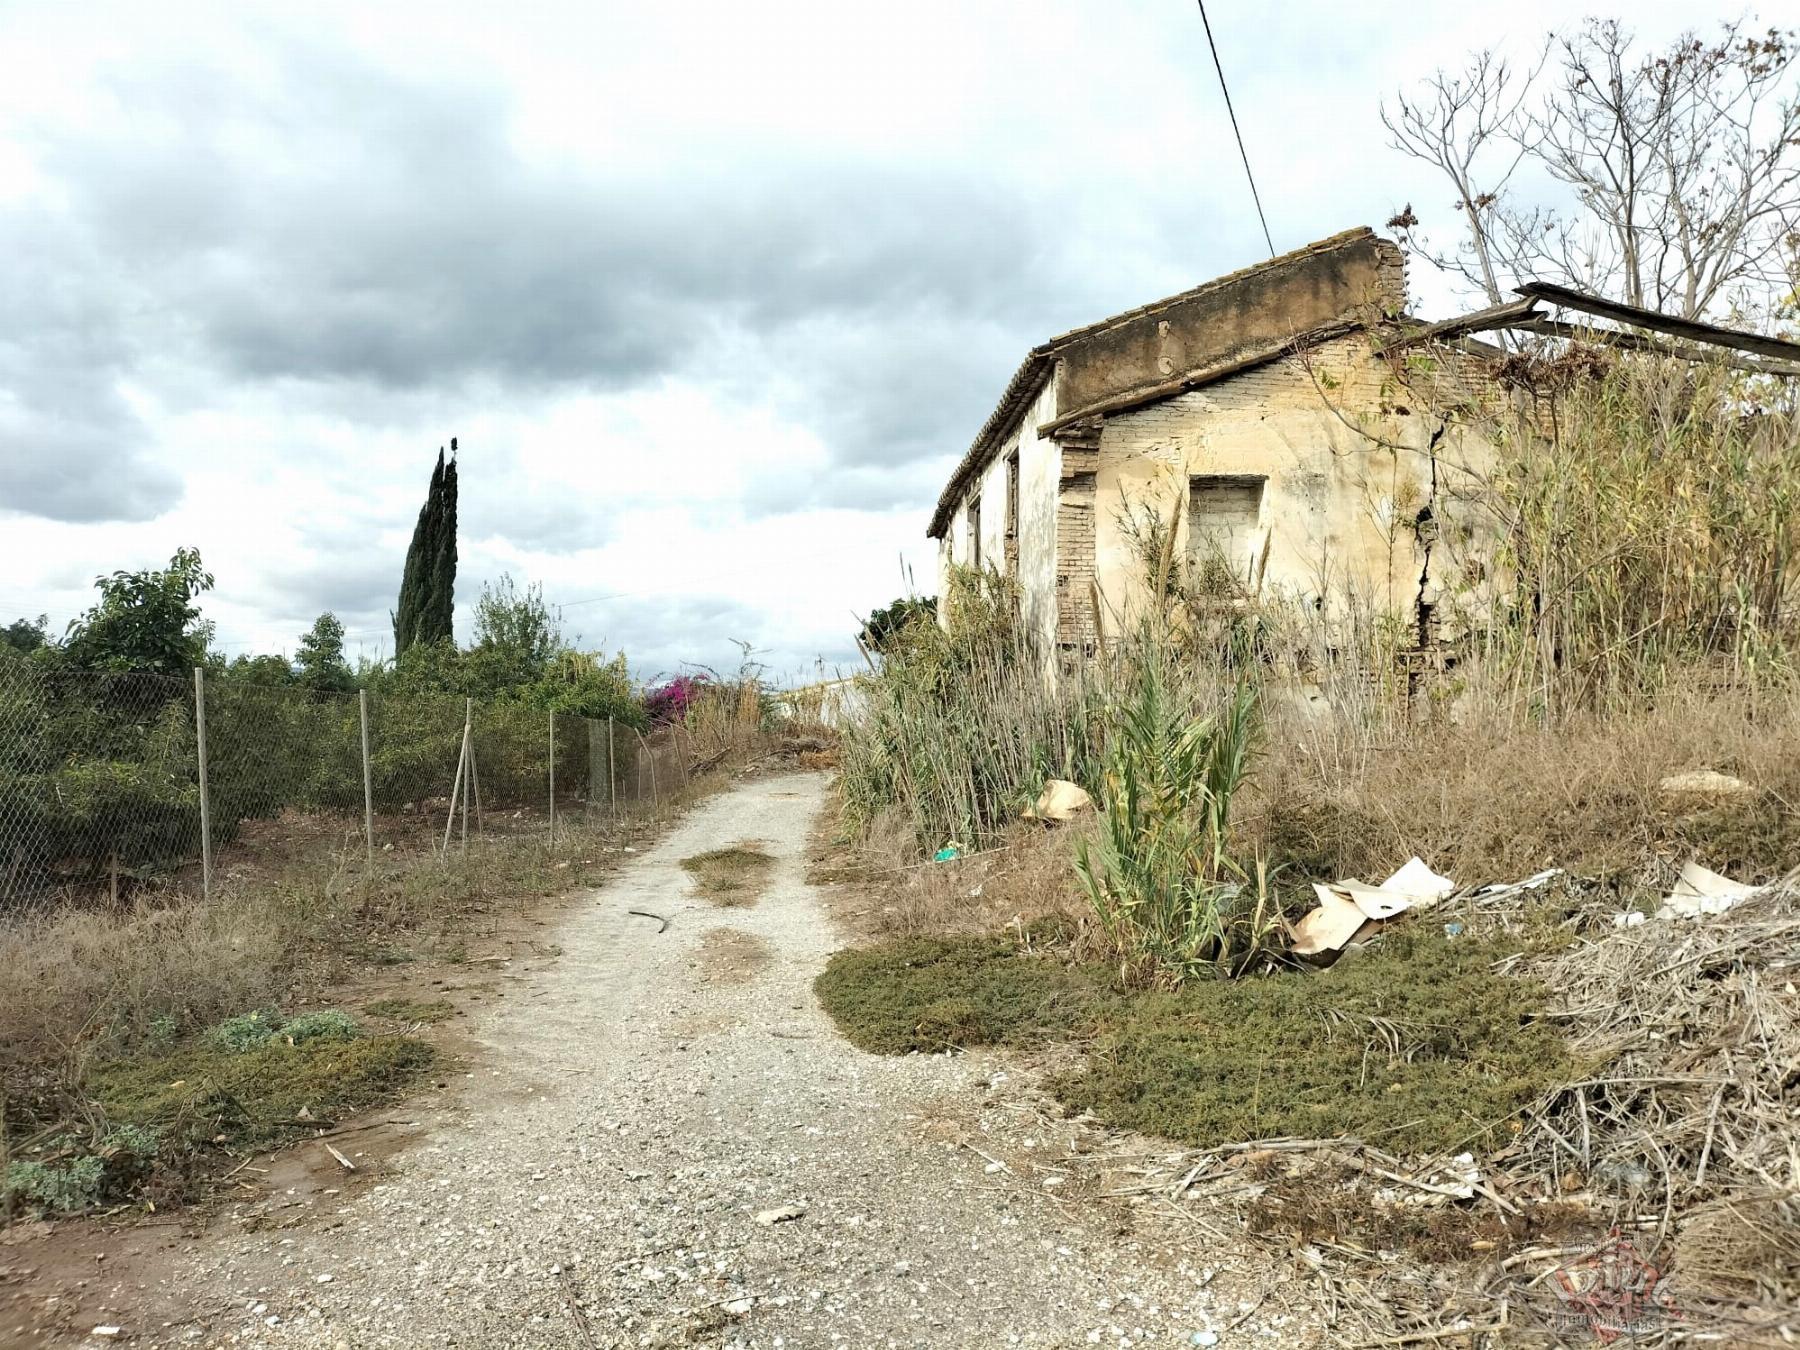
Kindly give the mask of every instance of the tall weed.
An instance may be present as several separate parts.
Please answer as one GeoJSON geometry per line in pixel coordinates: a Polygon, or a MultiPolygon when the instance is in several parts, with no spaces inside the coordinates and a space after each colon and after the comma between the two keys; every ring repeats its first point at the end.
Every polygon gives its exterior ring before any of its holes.
{"type": "Polygon", "coordinates": [[[934,850],[949,842],[968,850],[995,841],[1052,776],[1091,783],[1098,767],[1096,719],[1100,704],[1092,681],[1078,670],[1059,680],[1047,679],[1050,656],[1020,624],[1014,587],[996,572],[958,569],[950,579],[943,605],[945,623],[911,623],[885,652],[880,671],[864,679],[864,713],[845,729],[842,746],[843,790],[848,821],[861,831],[897,808],[921,849],[934,850]]]}
{"type": "Polygon", "coordinates": [[[1154,647],[1131,664],[1128,696],[1111,710],[1101,791],[1101,826],[1097,839],[1077,841],[1076,872],[1115,955],[1130,969],[1178,981],[1201,971],[1236,975],[1256,961],[1279,928],[1279,918],[1261,865],[1248,872],[1233,857],[1229,844],[1232,801],[1246,778],[1258,721],[1256,689],[1247,679],[1239,682],[1216,714],[1200,715],[1175,691],[1154,647]]]}

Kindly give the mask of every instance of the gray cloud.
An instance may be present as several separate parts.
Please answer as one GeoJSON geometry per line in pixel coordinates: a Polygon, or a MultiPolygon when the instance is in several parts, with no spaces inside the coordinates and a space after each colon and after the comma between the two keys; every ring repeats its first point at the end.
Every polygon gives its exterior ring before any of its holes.
{"type": "Polygon", "coordinates": [[[0,270],[0,312],[8,316],[5,333],[0,335],[0,510],[81,522],[146,520],[169,508],[182,496],[178,478],[144,459],[145,429],[116,386],[116,378],[132,361],[119,286],[105,284],[102,260],[90,256],[58,266],[58,252],[82,252],[82,242],[40,211],[0,218],[0,255],[14,261],[0,270]]]}
{"type": "MultiPolygon", "coordinates": [[[[37,147],[76,227],[49,250],[63,300],[23,296],[16,379],[33,389],[34,422],[8,433],[9,461],[23,460],[24,435],[68,442],[59,458],[90,468],[110,454],[108,484],[90,500],[60,477],[32,477],[20,505],[59,518],[152,514],[172,501],[173,483],[132,460],[143,435],[115,392],[142,348],[238,382],[309,381],[357,406],[475,384],[518,398],[547,388],[628,389],[675,374],[764,396],[779,388],[784,409],[817,432],[840,464],[893,466],[961,450],[1025,345],[1092,312],[1095,281],[1052,245],[1065,223],[1051,204],[981,177],[853,164],[772,164],[604,178],[532,166],[507,141],[507,103],[498,91],[413,79],[333,50],[291,46],[278,53],[277,78],[252,82],[210,69],[138,69],[115,92],[135,113],[100,134],[45,136],[37,147]],[[122,283],[140,298],[129,308],[115,299],[122,283]]],[[[177,397],[205,399],[210,385],[190,372],[172,382],[177,397]]],[[[580,530],[573,516],[548,523],[559,537],[580,530]]],[[[899,499],[875,492],[857,498],[881,506],[899,499]]]]}

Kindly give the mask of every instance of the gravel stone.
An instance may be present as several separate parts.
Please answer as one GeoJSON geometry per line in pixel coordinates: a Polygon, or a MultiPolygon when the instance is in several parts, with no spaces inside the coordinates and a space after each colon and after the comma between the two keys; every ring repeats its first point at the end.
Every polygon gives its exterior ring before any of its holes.
{"type": "MultiPolygon", "coordinates": [[[[280,1232],[265,1220],[212,1234],[184,1257],[176,1288],[195,1292],[168,1345],[203,1325],[209,1343],[322,1347],[779,1346],[1191,1345],[1195,1328],[1226,1324],[1236,1304],[1209,1281],[1218,1253],[1153,1246],[1083,1213],[1030,1179],[999,1174],[976,1153],[927,1138],[920,1118],[945,1098],[978,1099],[1007,1077],[998,1055],[870,1057],[838,1037],[810,985],[841,939],[804,872],[806,842],[827,788],[823,774],[752,778],[698,806],[658,847],[642,852],[545,935],[562,954],[533,970],[495,1007],[470,1019],[482,1050],[446,1115],[390,1162],[391,1175],[280,1232]],[[682,857],[755,840],[776,860],[768,890],[753,906],[720,910],[694,895],[682,857]],[[711,929],[734,928],[767,945],[770,961],[748,981],[710,981],[698,951],[711,929]],[[672,916],[665,934],[626,913],[635,908],[672,916]]],[[[1243,1327],[1226,1341],[1269,1345],[1272,1331],[1243,1327]]]]}

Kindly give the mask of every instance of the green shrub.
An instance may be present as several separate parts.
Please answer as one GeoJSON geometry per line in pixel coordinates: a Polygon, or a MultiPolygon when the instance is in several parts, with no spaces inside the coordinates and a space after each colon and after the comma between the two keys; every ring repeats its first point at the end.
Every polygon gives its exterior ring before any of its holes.
{"type": "Polygon", "coordinates": [[[259,1147],[294,1135],[304,1109],[315,1122],[398,1096],[433,1063],[434,1051],[427,1043],[404,1035],[365,1035],[349,1040],[318,1036],[292,1044],[278,1035],[242,1052],[226,1048],[207,1036],[167,1053],[109,1060],[90,1065],[85,1088],[109,1120],[157,1130],[176,1152],[211,1146],[221,1135],[231,1147],[259,1147]]]}
{"type": "Polygon", "coordinates": [[[207,1033],[207,1039],[216,1047],[230,1053],[242,1054],[266,1045],[274,1036],[281,1025],[279,1014],[270,1011],[258,1010],[228,1018],[207,1033]]]}
{"type": "Polygon", "coordinates": [[[1099,769],[1091,729],[1100,698],[1083,672],[1048,681],[1049,656],[1022,617],[1015,586],[996,572],[954,569],[942,605],[946,623],[911,621],[888,636],[879,672],[861,680],[862,713],[843,733],[841,782],[849,825],[862,831],[890,809],[898,809],[919,848],[928,853],[951,841],[972,849],[997,837],[1053,776],[1091,784],[1099,769]]]}
{"type": "Polygon", "coordinates": [[[407,998],[391,998],[368,1003],[363,1006],[363,1011],[373,1016],[404,1024],[441,1022],[455,1015],[457,1009],[449,1000],[419,1000],[407,998]]]}
{"type": "Polygon", "coordinates": [[[107,1131],[89,1150],[70,1136],[60,1136],[44,1146],[50,1157],[39,1159],[20,1159],[9,1163],[0,1181],[0,1211],[23,1208],[42,1213],[63,1214],[83,1212],[127,1193],[158,1155],[158,1131],[128,1123],[107,1131]]]}
{"type": "Polygon", "coordinates": [[[91,1154],[83,1154],[71,1159],[48,1162],[30,1160],[9,1162],[0,1185],[0,1192],[9,1206],[21,1206],[43,1213],[79,1213],[99,1205],[105,1174],[105,1165],[102,1159],[91,1154]]]}
{"type": "Polygon", "coordinates": [[[282,1024],[278,1035],[295,1045],[314,1040],[348,1041],[362,1035],[360,1027],[353,1017],[339,1010],[318,1010],[299,1014],[282,1024]]]}
{"type": "Polygon", "coordinates": [[[1571,1074],[1571,1059],[1561,1033],[1540,1017],[1542,987],[1490,972],[1498,952],[1477,942],[1394,932],[1377,948],[1314,974],[1287,972],[1235,981],[1204,981],[1136,996],[1103,1029],[1084,1068],[1053,1083],[1058,1097],[1115,1125],[1163,1136],[1198,1147],[1276,1136],[1365,1138],[1391,1149],[1453,1149],[1490,1142],[1530,1101],[1571,1074]]]}
{"type": "Polygon", "coordinates": [[[1399,930],[1384,937],[1380,946],[1315,974],[1287,970],[1235,980],[1192,981],[1176,989],[1123,990],[1097,965],[1072,965],[1046,953],[1023,951],[1010,936],[909,940],[835,954],[814,987],[846,1038],[865,1051],[893,1054],[987,1044],[1023,1046],[1075,1040],[1089,1049],[1083,1068],[1051,1079],[1052,1090],[1072,1109],[1090,1111],[1107,1123],[1202,1147],[1275,1136],[1366,1138],[1403,1151],[1480,1147],[1537,1096],[1577,1072],[1561,1033],[1539,1015],[1545,991],[1534,983],[1492,973],[1497,951],[1478,942],[1399,930]]]}

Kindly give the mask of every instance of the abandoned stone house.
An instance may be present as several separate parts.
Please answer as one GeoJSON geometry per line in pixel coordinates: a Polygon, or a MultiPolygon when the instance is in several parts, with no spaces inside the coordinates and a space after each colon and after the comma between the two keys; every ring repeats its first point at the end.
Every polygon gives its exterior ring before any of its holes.
{"type": "Polygon", "coordinates": [[[928,533],[939,542],[940,591],[953,565],[994,566],[1016,578],[1026,623],[1047,643],[1082,648],[1121,626],[1148,591],[1141,539],[1146,520],[1174,521],[1179,556],[1225,568],[1246,587],[1320,597],[1344,585],[1401,611],[1420,601],[1431,535],[1416,526],[1432,492],[1438,460],[1427,419],[1409,407],[1379,346],[1379,329],[1405,312],[1402,254],[1395,245],[1362,227],[1052,339],[1028,354],[941,494],[928,533]]]}

